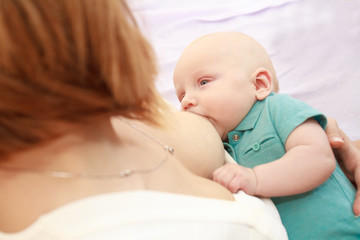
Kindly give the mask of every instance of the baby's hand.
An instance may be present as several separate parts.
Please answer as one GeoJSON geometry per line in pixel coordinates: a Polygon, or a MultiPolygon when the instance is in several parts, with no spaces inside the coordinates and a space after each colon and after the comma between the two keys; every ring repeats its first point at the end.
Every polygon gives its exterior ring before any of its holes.
{"type": "Polygon", "coordinates": [[[228,163],[217,169],[213,173],[213,180],[218,183],[222,185],[228,189],[233,193],[235,193],[242,189],[245,192],[250,195],[255,195],[257,188],[257,179],[255,173],[252,169],[243,167],[237,164],[232,163],[228,163]]]}

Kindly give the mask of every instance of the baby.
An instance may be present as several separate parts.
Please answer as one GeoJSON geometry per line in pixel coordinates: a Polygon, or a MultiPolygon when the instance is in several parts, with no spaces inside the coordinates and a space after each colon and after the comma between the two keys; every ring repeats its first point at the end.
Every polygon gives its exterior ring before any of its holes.
{"type": "Polygon", "coordinates": [[[276,74],[270,58],[265,49],[251,37],[238,32],[221,32],[203,36],[191,43],[183,52],[176,66],[174,74],[174,84],[182,109],[205,117],[213,124],[223,141],[225,148],[238,164],[225,164],[213,173],[213,179],[233,192],[241,190],[251,195],[272,198],[279,212],[290,239],[360,239],[360,218],[355,218],[352,211],[352,203],[356,193],[354,188],[337,164],[324,131],[327,121],[325,116],[305,103],[285,95],[273,93],[278,90],[276,74]]]}

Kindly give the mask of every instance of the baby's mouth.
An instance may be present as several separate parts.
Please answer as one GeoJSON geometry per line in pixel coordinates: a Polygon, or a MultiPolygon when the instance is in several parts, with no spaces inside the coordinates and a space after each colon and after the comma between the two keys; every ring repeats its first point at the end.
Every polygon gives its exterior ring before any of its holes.
{"type": "Polygon", "coordinates": [[[216,128],[216,125],[214,120],[210,117],[202,114],[196,113],[198,115],[208,120],[213,126],[214,127],[216,128]]]}

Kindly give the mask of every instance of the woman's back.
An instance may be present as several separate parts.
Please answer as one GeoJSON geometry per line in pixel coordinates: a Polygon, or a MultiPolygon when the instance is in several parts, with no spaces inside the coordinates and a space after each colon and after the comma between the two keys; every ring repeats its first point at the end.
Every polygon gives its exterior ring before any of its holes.
{"type": "Polygon", "coordinates": [[[72,201],[95,195],[117,191],[150,190],[231,200],[232,196],[225,188],[209,180],[199,177],[187,170],[179,161],[183,161],[188,167],[201,170],[201,174],[209,176],[214,169],[223,163],[224,155],[221,142],[216,136],[216,132],[208,122],[194,115],[178,112],[168,117],[168,124],[163,128],[156,127],[132,121],[133,125],[141,129],[144,133],[140,132],[121,120],[114,118],[112,122],[115,131],[113,132],[110,124],[106,124],[87,127],[84,132],[66,136],[55,141],[55,142],[24,153],[12,161],[10,165],[6,163],[8,167],[38,169],[49,171],[60,171],[70,173],[116,174],[126,169],[149,169],[161,162],[166,154],[163,148],[155,141],[151,137],[174,148],[174,153],[158,168],[145,173],[135,173],[129,176],[121,178],[90,179],[81,177],[69,178],[50,177],[42,173],[26,172],[0,172],[1,183],[0,195],[9,197],[0,199],[0,210],[1,214],[0,229],[4,231],[15,231],[20,230],[35,221],[38,217],[72,201]],[[119,132],[119,136],[113,134],[119,132]],[[11,203],[6,199],[12,199],[11,203]],[[191,134],[196,130],[196,134],[191,134]]]}

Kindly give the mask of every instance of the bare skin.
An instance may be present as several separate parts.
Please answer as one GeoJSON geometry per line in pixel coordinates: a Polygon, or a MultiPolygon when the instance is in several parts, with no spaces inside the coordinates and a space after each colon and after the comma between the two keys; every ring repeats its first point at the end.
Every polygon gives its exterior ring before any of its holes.
{"type": "MultiPolygon", "coordinates": [[[[203,175],[209,177],[212,171],[224,163],[224,154],[221,141],[212,126],[205,120],[195,115],[182,112],[176,112],[168,115],[167,124],[163,129],[139,122],[134,122],[134,124],[161,141],[175,149],[175,154],[168,159],[160,168],[146,174],[135,174],[123,179],[93,180],[85,179],[62,179],[47,177],[43,175],[26,173],[13,173],[0,171],[0,195],[5,197],[0,198],[0,229],[4,232],[16,232],[24,229],[35,221],[39,217],[59,207],[79,199],[105,193],[121,191],[140,190],[151,190],[227,200],[233,200],[231,193],[223,187],[208,179],[196,175],[203,175]],[[197,169],[191,173],[187,168],[197,169]],[[204,161],[208,158],[212,161],[204,161]],[[197,134],[193,134],[196,130],[197,134]]],[[[145,169],[155,165],[164,158],[165,151],[159,145],[115,118],[112,124],[104,122],[75,132],[35,149],[14,155],[11,161],[1,164],[9,166],[58,171],[98,173],[102,174],[118,172],[127,168],[132,169],[145,169]],[[134,158],[138,161],[128,161],[134,158]]]]}

